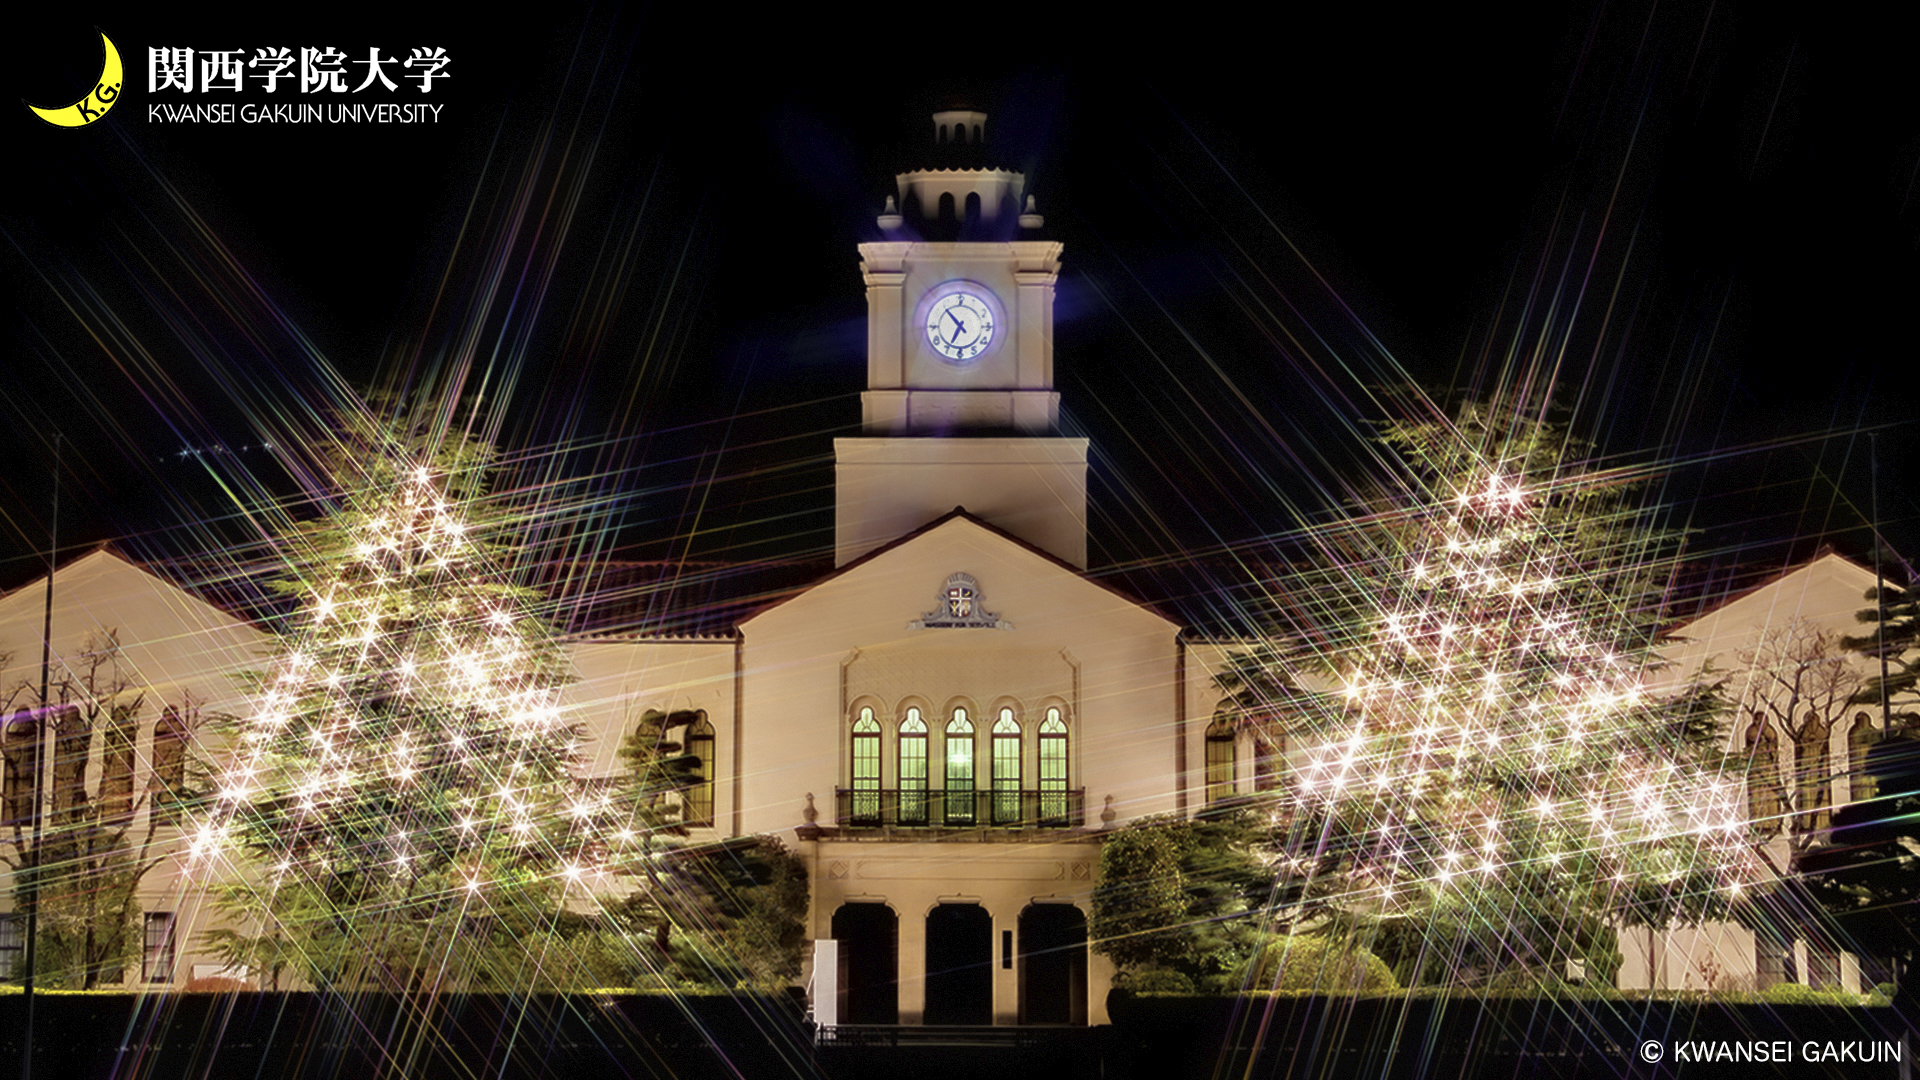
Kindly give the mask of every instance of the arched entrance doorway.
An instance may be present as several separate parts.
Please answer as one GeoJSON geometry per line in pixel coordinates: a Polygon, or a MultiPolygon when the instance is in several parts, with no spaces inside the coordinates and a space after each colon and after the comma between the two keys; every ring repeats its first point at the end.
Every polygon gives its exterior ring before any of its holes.
{"type": "Polygon", "coordinates": [[[845,1024],[898,1024],[897,946],[899,922],[893,910],[883,903],[846,903],[835,911],[832,921],[832,937],[845,944],[848,996],[845,1024]]]}
{"type": "Polygon", "coordinates": [[[1019,919],[1019,955],[1020,1021],[1025,1024],[1085,1024],[1087,992],[1087,927],[1085,917],[1075,905],[1060,903],[1029,905],[1019,919]]]}
{"type": "Polygon", "coordinates": [[[993,1018],[992,963],[992,919],[987,910],[976,904],[937,904],[926,918],[926,985],[925,1023],[931,1025],[991,1025],[993,1018]]]}

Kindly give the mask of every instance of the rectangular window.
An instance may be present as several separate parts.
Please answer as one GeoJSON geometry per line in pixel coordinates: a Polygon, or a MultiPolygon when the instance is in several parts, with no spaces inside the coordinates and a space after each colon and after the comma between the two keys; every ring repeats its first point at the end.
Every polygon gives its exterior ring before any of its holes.
{"type": "Polygon", "coordinates": [[[992,762],[993,816],[995,824],[1005,825],[1018,824],[1021,818],[1021,743],[1018,737],[996,733],[992,741],[992,762]]]}
{"type": "Polygon", "coordinates": [[[1827,945],[1809,942],[1807,946],[1808,960],[1808,986],[1821,990],[1836,990],[1841,988],[1841,969],[1839,952],[1827,945]]]}
{"type": "Polygon", "coordinates": [[[878,823],[881,811],[881,740],[877,731],[863,732],[856,729],[853,739],[852,768],[852,819],[864,823],[878,823]]]}
{"type": "Polygon", "coordinates": [[[698,719],[689,729],[687,740],[687,752],[698,761],[698,778],[684,793],[684,819],[689,825],[710,826],[714,823],[715,759],[715,742],[713,728],[706,720],[704,714],[698,714],[698,719]]]}
{"type": "Polygon", "coordinates": [[[13,979],[23,975],[24,949],[24,939],[23,934],[24,918],[14,914],[0,914],[0,979],[13,979]]]}
{"type": "Polygon", "coordinates": [[[1225,735],[1208,734],[1205,741],[1205,787],[1206,801],[1211,804],[1232,798],[1234,794],[1235,778],[1235,738],[1230,733],[1225,735]]]}
{"type": "Polygon", "coordinates": [[[899,820],[902,825],[925,825],[928,817],[927,796],[928,786],[927,735],[917,734],[901,734],[899,742],[899,820]]]}
{"type": "Polygon", "coordinates": [[[1067,815],[1067,741],[1064,735],[1055,735],[1043,732],[1039,741],[1039,766],[1040,816],[1044,824],[1063,823],[1067,815]]]}
{"type": "Polygon", "coordinates": [[[1764,934],[1756,936],[1756,988],[1762,990],[1783,982],[1791,981],[1789,970],[1791,963],[1791,945],[1768,939],[1764,934]]]}
{"type": "Polygon", "coordinates": [[[949,733],[946,740],[945,811],[944,817],[947,824],[964,826],[972,824],[975,818],[974,773],[974,746],[971,734],[959,735],[949,733]]]}
{"type": "Polygon", "coordinates": [[[168,983],[173,979],[175,914],[171,912],[149,912],[145,914],[142,980],[151,983],[168,983]]]}

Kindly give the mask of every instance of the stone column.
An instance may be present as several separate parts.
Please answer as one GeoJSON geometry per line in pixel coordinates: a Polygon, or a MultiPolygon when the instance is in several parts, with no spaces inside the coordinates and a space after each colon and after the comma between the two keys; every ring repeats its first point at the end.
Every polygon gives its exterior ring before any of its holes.
{"type": "Polygon", "coordinates": [[[1018,930],[1019,906],[1017,902],[994,910],[991,960],[994,998],[993,1018],[995,1026],[1010,1026],[1019,1024],[1019,949],[1018,930]],[[1012,966],[1005,966],[1008,956],[1012,956],[1012,966]],[[1010,948],[1006,935],[1013,933],[1010,948]]]}
{"type": "Polygon", "coordinates": [[[898,942],[897,961],[899,1020],[900,1024],[917,1025],[924,1023],[926,991],[925,973],[927,932],[926,922],[929,905],[916,899],[898,906],[898,942]]]}

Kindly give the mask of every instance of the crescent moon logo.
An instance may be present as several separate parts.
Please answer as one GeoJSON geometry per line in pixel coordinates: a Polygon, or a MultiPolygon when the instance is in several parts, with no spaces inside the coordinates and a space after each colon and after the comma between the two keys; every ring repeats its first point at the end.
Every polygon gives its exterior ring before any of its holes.
{"type": "Polygon", "coordinates": [[[109,111],[120,95],[124,79],[121,57],[116,47],[105,34],[101,32],[104,54],[103,70],[93,89],[75,102],[59,108],[44,108],[25,102],[28,108],[42,119],[55,126],[71,128],[88,125],[100,119],[109,111]]]}

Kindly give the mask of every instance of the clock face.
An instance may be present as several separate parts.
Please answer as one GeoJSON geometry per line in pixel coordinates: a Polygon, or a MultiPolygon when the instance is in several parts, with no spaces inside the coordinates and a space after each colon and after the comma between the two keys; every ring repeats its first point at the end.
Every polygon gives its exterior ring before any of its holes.
{"type": "Polygon", "coordinates": [[[993,341],[995,326],[992,310],[982,298],[969,292],[961,291],[944,296],[933,304],[927,318],[926,331],[929,342],[939,355],[957,364],[970,363],[982,354],[993,341]]]}

